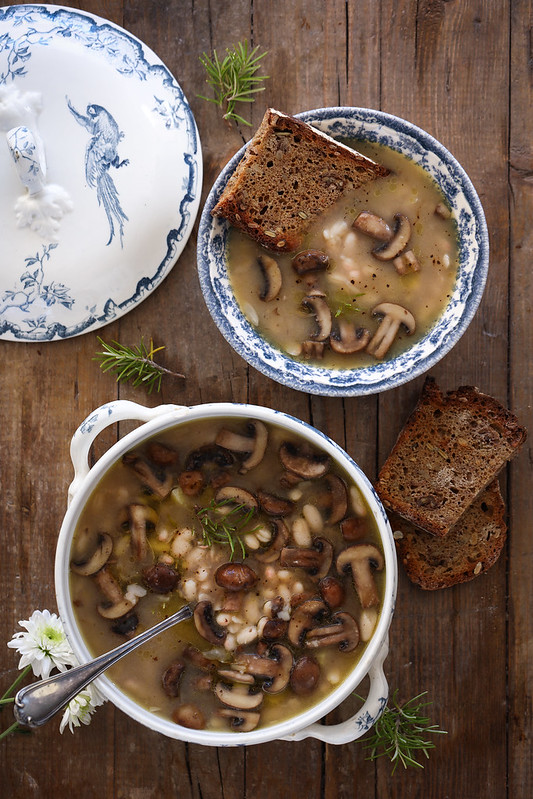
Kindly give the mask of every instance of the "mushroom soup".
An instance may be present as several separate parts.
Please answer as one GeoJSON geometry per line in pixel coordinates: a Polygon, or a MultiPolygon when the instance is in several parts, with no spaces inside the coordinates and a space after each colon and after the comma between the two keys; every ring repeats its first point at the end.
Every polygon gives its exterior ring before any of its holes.
{"type": "Polygon", "coordinates": [[[343,369],[366,366],[397,355],[422,338],[440,317],[452,294],[458,270],[457,229],[442,192],[428,173],[406,156],[382,145],[356,141],[351,143],[363,154],[388,167],[390,174],[347,193],[309,229],[302,251],[295,254],[278,254],[267,251],[243,233],[233,229],[229,233],[228,271],[237,302],[250,323],[269,341],[293,357],[309,360],[326,367],[343,369]]]}
{"type": "Polygon", "coordinates": [[[384,560],[377,527],[359,489],[327,454],[318,450],[288,431],[256,420],[218,418],[181,424],[127,454],[106,473],[89,499],[78,522],[71,550],[70,592],[78,624],[91,652],[96,656],[173,613],[187,601],[195,606],[193,619],[163,633],[115,665],[107,674],[120,688],[145,707],[184,726],[198,729],[247,731],[291,718],[317,703],[338,686],[359,660],[376,626],[381,609],[384,583],[384,560]]]}

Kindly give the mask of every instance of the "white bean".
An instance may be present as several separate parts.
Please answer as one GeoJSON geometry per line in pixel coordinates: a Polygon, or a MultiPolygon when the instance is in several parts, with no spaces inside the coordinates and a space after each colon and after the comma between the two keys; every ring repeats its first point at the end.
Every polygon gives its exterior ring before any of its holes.
{"type": "Polygon", "coordinates": [[[230,634],[229,633],[226,637],[224,644],[224,648],[228,651],[231,651],[235,649],[236,645],[236,640],[234,635],[230,634]]]}
{"type": "Polygon", "coordinates": [[[197,590],[196,582],[191,579],[187,579],[182,585],[181,590],[185,598],[189,601],[193,600],[196,596],[197,590]]]}
{"type": "Polygon", "coordinates": [[[241,645],[247,644],[257,639],[257,628],[255,625],[251,625],[246,627],[237,634],[236,639],[237,643],[241,645]]]}
{"type": "Polygon", "coordinates": [[[357,517],[365,517],[367,514],[367,509],[364,502],[360,490],[355,486],[350,486],[350,497],[352,508],[357,517]]]}
{"type": "Polygon", "coordinates": [[[190,541],[181,537],[176,537],[173,541],[171,545],[171,552],[174,557],[179,558],[184,556],[192,549],[192,545],[190,541]]]}
{"type": "Polygon", "coordinates": [[[159,558],[159,562],[161,562],[167,565],[172,565],[174,562],[174,558],[170,555],[167,553],[163,553],[159,558]]]}
{"type": "Polygon", "coordinates": [[[257,624],[257,628],[258,636],[262,636],[264,628],[269,619],[268,618],[267,616],[262,616],[259,620],[257,624]]]}
{"type": "Polygon", "coordinates": [[[225,627],[229,625],[230,621],[230,616],[226,613],[219,613],[216,618],[217,624],[223,627],[225,627]]]}
{"type": "Polygon", "coordinates": [[[281,596],[284,601],[285,604],[290,604],[291,594],[291,592],[289,588],[285,585],[280,585],[278,588],[278,592],[279,596],[281,596]]]}
{"type": "Polygon", "coordinates": [[[207,568],[203,567],[199,567],[196,572],[197,578],[199,582],[203,582],[206,581],[209,576],[209,572],[207,568]]]}
{"type": "Polygon", "coordinates": [[[251,593],[247,595],[244,604],[243,611],[245,620],[250,624],[257,624],[258,621],[262,614],[258,597],[255,594],[251,593]]]}
{"type": "Polygon", "coordinates": [[[282,569],[277,572],[277,575],[280,581],[286,582],[291,576],[291,572],[285,569],[282,569]]]}
{"type": "Polygon", "coordinates": [[[262,543],[266,543],[270,541],[272,537],[272,534],[270,530],[266,528],[260,528],[255,534],[256,538],[262,543]]]}
{"type": "Polygon", "coordinates": [[[364,642],[370,640],[375,628],[377,620],[377,610],[374,608],[369,608],[362,611],[359,617],[360,640],[364,642]]]}
{"type": "Polygon", "coordinates": [[[247,548],[252,550],[256,550],[260,547],[260,543],[258,539],[255,534],[250,533],[243,536],[243,540],[247,548]]]}
{"type": "Polygon", "coordinates": [[[292,523],[292,536],[294,543],[303,548],[310,547],[312,544],[312,535],[308,523],[303,517],[299,517],[292,523]]]}
{"type": "Polygon", "coordinates": [[[294,487],[296,488],[292,488],[289,492],[289,497],[292,501],[296,502],[301,499],[301,498],[303,494],[302,490],[300,488],[294,487]]]}
{"type": "Polygon", "coordinates": [[[323,531],[323,521],[321,513],[315,505],[309,504],[305,504],[302,511],[304,517],[307,522],[312,533],[319,534],[323,531]]]}

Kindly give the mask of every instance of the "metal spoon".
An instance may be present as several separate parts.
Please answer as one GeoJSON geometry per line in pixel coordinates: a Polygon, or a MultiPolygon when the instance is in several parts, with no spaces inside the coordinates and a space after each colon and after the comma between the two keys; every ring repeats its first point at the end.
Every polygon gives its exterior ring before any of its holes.
{"type": "Polygon", "coordinates": [[[17,721],[22,725],[33,728],[43,725],[57,712],[66,705],[86,686],[117,661],[160,633],[180,622],[192,618],[193,610],[189,605],[185,605],[176,613],[123,644],[89,662],[23,688],[16,694],[14,704],[14,714],[17,721]]]}

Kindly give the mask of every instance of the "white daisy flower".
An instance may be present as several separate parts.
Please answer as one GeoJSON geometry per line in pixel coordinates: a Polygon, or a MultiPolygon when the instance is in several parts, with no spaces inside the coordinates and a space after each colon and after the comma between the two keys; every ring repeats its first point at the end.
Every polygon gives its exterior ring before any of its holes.
{"type": "Polygon", "coordinates": [[[74,732],[74,727],[78,727],[82,724],[87,725],[90,723],[92,715],[97,707],[103,704],[105,700],[93,684],[89,684],[68,704],[63,714],[60,725],[60,734],[68,726],[71,732],[74,732]]]}
{"type": "Polygon", "coordinates": [[[47,678],[54,667],[61,671],[65,671],[68,666],[74,665],[75,657],[67,640],[60,617],[46,610],[41,611],[35,610],[29,620],[19,621],[19,626],[24,628],[27,632],[16,632],[6,646],[16,650],[22,655],[17,668],[22,669],[30,664],[36,677],[47,678]]]}

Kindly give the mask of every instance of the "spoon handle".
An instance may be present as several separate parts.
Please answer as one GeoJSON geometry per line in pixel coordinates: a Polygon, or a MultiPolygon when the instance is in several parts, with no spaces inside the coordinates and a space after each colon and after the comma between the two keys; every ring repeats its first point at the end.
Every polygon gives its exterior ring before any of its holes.
{"type": "Polygon", "coordinates": [[[22,688],[15,696],[14,713],[16,720],[22,725],[33,728],[43,725],[57,712],[68,703],[86,686],[117,661],[161,632],[180,622],[191,618],[193,614],[191,607],[185,604],[179,611],[125,643],[87,663],[22,688]]]}

